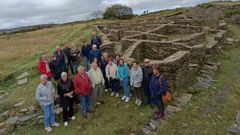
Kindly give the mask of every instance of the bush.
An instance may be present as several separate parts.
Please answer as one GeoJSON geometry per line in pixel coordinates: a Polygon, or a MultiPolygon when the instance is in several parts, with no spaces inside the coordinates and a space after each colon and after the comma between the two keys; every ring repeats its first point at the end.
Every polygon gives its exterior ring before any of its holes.
{"type": "Polygon", "coordinates": [[[224,13],[226,16],[227,17],[229,17],[233,15],[240,14],[240,10],[236,9],[231,9],[233,10],[225,10],[224,13]]]}
{"type": "Polygon", "coordinates": [[[116,5],[113,5],[107,8],[103,15],[103,17],[107,19],[111,18],[124,19],[129,19],[133,17],[134,15],[133,16],[133,12],[132,8],[129,7],[124,5],[118,4],[114,4],[116,5]]]}

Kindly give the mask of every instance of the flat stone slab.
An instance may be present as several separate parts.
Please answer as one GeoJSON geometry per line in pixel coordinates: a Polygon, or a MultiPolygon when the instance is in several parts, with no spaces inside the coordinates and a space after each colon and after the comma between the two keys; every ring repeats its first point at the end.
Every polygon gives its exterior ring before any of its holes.
{"type": "Polygon", "coordinates": [[[25,78],[30,75],[29,74],[28,72],[25,72],[23,73],[17,77],[18,80],[21,79],[25,78]]]}
{"type": "Polygon", "coordinates": [[[183,93],[180,97],[176,97],[175,100],[176,100],[175,104],[177,107],[181,107],[185,105],[191,100],[192,96],[192,94],[183,93]]]}
{"type": "Polygon", "coordinates": [[[18,81],[18,85],[24,85],[28,83],[28,78],[27,77],[19,80],[18,81]]]}
{"type": "Polygon", "coordinates": [[[21,106],[26,102],[23,101],[21,101],[17,103],[13,106],[15,107],[19,107],[21,106]]]}

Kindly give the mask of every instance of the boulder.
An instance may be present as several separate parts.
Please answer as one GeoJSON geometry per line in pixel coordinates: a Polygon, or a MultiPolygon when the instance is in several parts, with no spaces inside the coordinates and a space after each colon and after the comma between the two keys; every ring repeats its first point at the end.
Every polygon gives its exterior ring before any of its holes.
{"type": "Polygon", "coordinates": [[[239,128],[236,124],[232,124],[228,129],[229,134],[234,135],[240,135],[240,126],[239,128]]]}
{"type": "Polygon", "coordinates": [[[8,125],[15,125],[17,123],[18,117],[16,116],[14,117],[8,118],[5,123],[8,125]]]}

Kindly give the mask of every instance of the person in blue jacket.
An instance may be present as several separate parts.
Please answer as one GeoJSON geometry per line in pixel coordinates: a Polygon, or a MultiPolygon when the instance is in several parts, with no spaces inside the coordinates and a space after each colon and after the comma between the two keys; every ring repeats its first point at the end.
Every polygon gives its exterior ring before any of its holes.
{"type": "Polygon", "coordinates": [[[92,36],[93,35],[91,40],[91,44],[94,45],[94,44],[98,46],[97,47],[99,50],[101,45],[102,45],[102,41],[100,37],[98,36],[96,32],[93,32],[92,36]]]}
{"type": "Polygon", "coordinates": [[[129,69],[127,65],[128,64],[125,64],[123,59],[120,59],[118,67],[118,77],[120,81],[120,83],[123,88],[124,92],[124,97],[123,95],[122,100],[125,100],[125,102],[129,102],[130,98],[130,94],[129,81],[129,69]]]}
{"type": "Polygon", "coordinates": [[[167,88],[167,82],[163,76],[160,72],[160,67],[158,65],[154,65],[153,68],[153,74],[150,80],[150,84],[149,87],[151,94],[152,100],[153,98],[153,103],[157,106],[158,110],[156,113],[157,118],[162,119],[164,119],[164,104],[162,98],[163,95],[165,95],[167,88]]]}
{"type": "Polygon", "coordinates": [[[92,49],[89,54],[90,65],[92,62],[93,64],[94,58],[97,58],[98,62],[101,62],[101,52],[99,48],[98,50],[96,45],[94,45],[93,44],[92,49]]]}

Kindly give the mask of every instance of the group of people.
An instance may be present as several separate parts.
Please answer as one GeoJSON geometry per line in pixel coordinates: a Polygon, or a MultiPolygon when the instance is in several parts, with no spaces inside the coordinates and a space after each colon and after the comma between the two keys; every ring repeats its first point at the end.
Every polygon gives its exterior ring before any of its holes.
{"type": "Polygon", "coordinates": [[[64,126],[68,126],[68,122],[75,119],[73,107],[74,101],[74,97],[78,96],[80,103],[82,115],[86,119],[88,113],[92,113],[100,104],[104,104],[103,93],[106,92],[111,91],[111,96],[120,97],[120,90],[123,89],[123,95],[121,99],[126,103],[130,101],[131,95],[136,95],[135,105],[141,106],[144,97],[143,95],[142,89],[144,89],[144,94],[146,98],[146,104],[154,105],[157,106],[157,111],[155,112],[156,118],[164,119],[164,104],[161,97],[167,92],[167,82],[160,71],[160,67],[156,65],[151,66],[149,58],[144,59],[144,67],[140,67],[139,63],[136,60],[131,63],[131,69],[124,61],[119,54],[116,54],[114,58],[110,57],[107,52],[102,54],[101,49],[102,40],[94,31],[90,45],[86,39],[84,41],[80,52],[77,48],[72,47],[66,43],[63,50],[58,46],[52,57],[50,62],[48,61],[45,52],[41,56],[38,66],[39,71],[42,75],[40,77],[41,82],[38,86],[36,92],[36,98],[40,103],[44,112],[44,116],[45,130],[50,133],[52,130],[51,126],[59,127],[59,123],[55,123],[54,108],[54,86],[52,82],[52,77],[57,83],[57,93],[60,98],[60,103],[63,110],[63,118],[64,126]],[[73,79],[70,79],[69,67],[70,67],[72,75],[74,75],[73,79]],[[80,65],[80,60],[82,57],[82,65],[80,65]]]}

